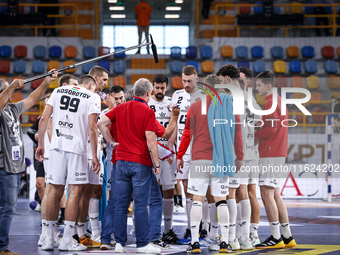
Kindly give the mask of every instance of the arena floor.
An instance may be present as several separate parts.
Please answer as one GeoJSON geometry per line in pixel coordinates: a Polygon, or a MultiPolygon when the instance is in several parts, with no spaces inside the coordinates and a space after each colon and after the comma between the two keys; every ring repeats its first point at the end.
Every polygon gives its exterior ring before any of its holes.
{"type": "MultiPolygon", "coordinates": [[[[296,254],[305,255],[322,254],[333,255],[340,254],[340,202],[335,202],[331,203],[310,201],[288,201],[287,205],[290,218],[292,232],[298,245],[296,247],[288,249],[271,250],[236,251],[230,254],[296,254]]],[[[52,252],[41,251],[37,244],[41,229],[40,225],[41,221],[39,213],[29,208],[29,199],[19,199],[16,214],[13,219],[10,232],[10,242],[9,249],[14,252],[21,253],[21,255],[64,254],[111,254],[115,251],[101,251],[98,249],[89,249],[85,252],[59,252],[57,248],[52,252]]],[[[259,230],[259,234],[261,241],[270,236],[270,231],[265,212],[263,207],[261,207],[261,218],[259,230]]],[[[173,224],[175,232],[181,237],[185,231],[186,225],[186,218],[185,214],[175,214],[173,224]]],[[[186,254],[186,246],[182,245],[171,245],[171,248],[162,252],[164,254],[186,254]]],[[[135,238],[128,236],[127,254],[135,254],[136,249],[134,245],[135,238]]],[[[206,248],[202,248],[202,254],[215,254],[218,252],[211,252],[206,248]]],[[[128,228],[129,233],[132,223],[131,217],[129,219],[128,228]]]]}

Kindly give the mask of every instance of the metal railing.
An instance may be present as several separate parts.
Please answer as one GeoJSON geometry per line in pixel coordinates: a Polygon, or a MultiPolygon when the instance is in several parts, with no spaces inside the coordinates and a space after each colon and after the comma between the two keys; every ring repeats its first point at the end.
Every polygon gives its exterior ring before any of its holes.
{"type": "MultiPolygon", "coordinates": [[[[39,7],[73,7],[75,12],[75,14],[69,15],[65,15],[53,14],[47,15],[47,18],[57,18],[70,17],[74,17],[75,19],[74,25],[26,25],[6,26],[0,26],[0,28],[21,28],[32,29],[32,27],[35,31],[35,35],[37,38],[38,34],[38,29],[51,28],[74,28],[75,30],[75,37],[79,36],[78,35],[78,6],[75,4],[66,4],[68,3],[62,4],[37,4],[31,3],[33,4],[27,4],[19,3],[19,6],[35,7],[35,11],[37,14],[38,8],[39,7]]],[[[0,3],[0,6],[5,6],[8,4],[0,3]]]]}

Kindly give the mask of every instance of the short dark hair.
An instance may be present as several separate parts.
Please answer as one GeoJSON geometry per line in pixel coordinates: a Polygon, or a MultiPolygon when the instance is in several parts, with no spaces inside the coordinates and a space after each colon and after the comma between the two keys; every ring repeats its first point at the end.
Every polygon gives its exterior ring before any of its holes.
{"type": "Polygon", "coordinates": [[[168,86],[168,77],[166,75],[162,74],[156,74],[153,78],[152,85],[154,85],[154,83],[166,83],[166,86],[168,86]]]}
{"type": "Polygon", "coordinates": [[[231,64],[226,64],[221,67],[216,74],[217,76],[221,75],[224,76],[228,76],[232,79],[239,79],[240,75],[240,72],[238,68],[231,64]]]}
{"type": "Polygon", "coordinates": [[[118,93],[122,91],[124,92],[124,90],[121,86],[117,85],[115,85],[111,87],[109,92],[111,96],[112,93],[118,93]]]}
{"type": "Polygon", "coordinates": [[[86,74],[84,75],[80,78],[79,83],[81,85],[87,85],[93,82],[96,86],[96,82],[94,78],[95,77],[93,77],[90,75],[86,74]]]}
{"type": "Polygon", "coordinates": [[[197,70],[194,66],[190,65],[185,66],[182,70],[182,73],[189,76],[190,75],[194,74],[195,75],[199,74],[198,73],[197,70]]]}
{"type": "Polygon", "coordinates": [[[205,83],[208,83],[206,84],[213,86],[211,87],[215,87],[215,84],[220,84],[221,82],[218,76],[214,74],[212,74],[206,77],[208,78],[205,79],[205,83]]]}
{"type": "Polygon", "coordinates": [[[253,72],[248,68],[244,67],[240,67],[239,70],[240,72],[244,73],[246,78],[248,79],[252,79],[253,77],[253,72]]]}
{"type": "Polygon", "coordinates": [[[60,88],[63,84],[64,83],[66,83],[68,85],[70,84],[70,80],[73,79],[78,81],[78,78],[75,76],[71,74],[65,74],[61,76],[59,80],[59,84],[60,88]]]}
{"type": "Polygon", "coordinates": [[[101,77],[102,77],[104,72],[108,74],[109,75],[108,69],[107,71],[105,68],[104,68],[100,66],[95,66],[91,68],[89,72],[89,75],[94,76],[95,74],[101,77]]]}
{"type": "Polygon", "coordinates": [[[256,76],[255,81],[259,79],[260,80],[265,84],[271,84],[272,87],[275,87],[275,77],[273,73],[269,71],[265,71],[260,73],[256,76]]]}

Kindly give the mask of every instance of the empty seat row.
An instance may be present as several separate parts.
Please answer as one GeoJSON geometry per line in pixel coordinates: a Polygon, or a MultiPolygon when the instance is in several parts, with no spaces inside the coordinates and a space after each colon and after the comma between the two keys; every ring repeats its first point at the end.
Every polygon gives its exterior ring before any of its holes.
{"type": "MultiPolygon", "coordinates": [[[[213,49],[211,46],[207,46],[205,45],[200,47],[200,54],[201,58],[203,58],[207,59],[212,58],[213,54],[213,49]]],[[[197,47],[195,46],[188,46],[186,49],[186,53],[184,57],[194,59],[192,58],[197,58],[197,47]]],[[[170,56],[175,59],[183,57],[182,56],[182,50],[180,47],[176,46],[170,48],[170,56]]]]}
{"type": "MultiPolygon", "coordinates": [[[[42,45],[38,45],[33,48],[33,56],[38,59],[47,57],[47,48],[42,45]]],[[[19,45],[14,48],[14,56],[17,58],[23,58],[27,57],[27,47],[23,45],[19,45]]],[[[64,54],[65,58],[76,58],[78,53],[76,46],[66,46],[64,49],[64,54]]],[[[50,58],[62,58],[62,48],[59,46],[51,46],[48,51],[50,58]]],[[[91,46],[84,46],[83,49],[83,58],[92,58],[96,57],[96,51],[95,47],[91,46]]],[[[0,46],[0,58],[10,58],[12,55],[12,47],[8,45],[0,46]]],[[[98,49],[98,56],[102,56],[110,53],[110,48],[101,46],[98,49]]],[[[125,52],[120,52],[122,53],[114,54],[115,58],[122,58],[126,57],[125,52]]],[[[115,52],[117,52],[126,49],[123,47],[115,47],[115,52]]]]}
{"type": "MultiPolygon", "coordinates": [[[[313,46],[305,46],[301,48],[301,54],[303,58],[313,58],[315,55],[315,51],[313,46]]],[[[333,46],[325,46],[321,48],[322,57],[327,58],[335,58],[335,53],[334,55],[335,50],[333,46]]],[[[262,46],[253,46],[250,51],[252,58],[264,58],[264,53],[263,55],[264,50],[262,46]]],[[[242,45],[235,48],[235,53],[237,58],[248,58],[248,47],[242,45]]],[[[288,58],[297,58],[300,56],[299,52],[299,48],[296,46],[290,46],[286,48],[286,54],[288,58]]],[[[223,45],[220,49],[222,57],[231,58],[234,56],[233,51],[233,47],[228,45],[223,45]]],[[[284,58],[284,48],[280,46],[275,46],[271,48],[271,56],[274,58],[284,58]]],[[[340,47],[337,47],[337,53],[340,58],[340,47]]]]}
{"type": "MultiPolygon", "coordinates": [[[[171,72],[175,73],[176,74],[181,74],[184,67],[184,63],[180,61],[176,60],[175,60],[171,62],[171,72]]],[[[214,73],[214,62],[207,60],[201,63],[202,72],[205,73],[214,73]]],[[[199,72],[199,62],[191,60],[186,62],[186,65],[190,65],[194,66],[199,72]]]]}
{"type": "MultiPolygon", "coordinates": [[[[327,60],[324,64],[324,68],[326,72],[332,74],[337,73],[338,69],[338,62],[337,62],[333,60],[327,60]]],[[[273,62],[273,69],[275,73],[285,73],[286,71],[286,62],[285,62],[281,60],[277,60],[273,62]]],[[[289,62],[289,72],[292,73],[298,73],[302,72],[302,65],[301,61],[295,60],[289,62]]],[[[307,60],[309,61],[304,62],[305,71],[308,73],[316,73],[317,71],[317,65],[316,61],[312,60],[307,60]]]]}
{"type": "MultiPolygon", "coordinates": [[[[306,87],[309,89],[318,89],[319,87],[319,77],[315,76],[310,76],[305,79],[303,77],[299,76],[294,76],[290,78],[290,86],[293,87],[297,87],[304,88],[304,81],[306,81],[306,87]]],[[[329,89],[334,89],[338,90],[340,87],[340,77],[336,76],[329,76],[327,79],[327,85],[329,89]]],[[[276,77],[276,87],[280,88],[284,87],[288,87],[288,78],[283,76],[280,76],[276,77]]]]}

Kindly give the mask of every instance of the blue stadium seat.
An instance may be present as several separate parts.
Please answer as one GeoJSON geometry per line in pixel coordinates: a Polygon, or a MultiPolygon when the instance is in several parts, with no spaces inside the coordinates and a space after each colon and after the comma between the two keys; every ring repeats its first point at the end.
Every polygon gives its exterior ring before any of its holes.
{"type": "Polygon", "coordinates": [[[181,58],[182,55],[181,54],[182,49],[181,48],[177,46],[174,46],[170,48],[170,57],[173,58],[181,58]]]}
{"type": "Polygon", "coordinates": [[[336,73],[338,68],[338,63],[335,61],[331,60],[327,60],[325,63],[325,68],[326,72],[331,73],[336,73]]]}
{"type": "Polygon", "coordinates": [[[92,46],[87,46],[83,47],[83,57],[86,58],[95,58],[96,56],[96,49],[92,46]]]}
{"type": "Polygon", "coordinates": [[[180,62],[182,61],[175,60],[171,62],[171,72],[177,74],[181,74],[182,72],[183,66],[184,68],[184,63],[180,62]]]}
{"type": "MultiPolygon", "coordinates": [[[[324,9],[325,14],[328,14],[333,13],[333,8],[330,6],[325,6],[324,9]]],[[[330,2],[326,1],[325,0],[324,4],[332,4],[330,2]]]]}
{"type": "Polygon", "coordinates": [[[310,46],[304,46],[303,48],[302,46],[301,52],[303,57],[306,58],[313,58],[315,56],[314,53],[314,47],[310,46]]]}
{"type": "Polygon", "coordinates": [[[0,57],[5,58],[11,57],[12,52],[12,48],[11,47],[7,45],[4,45],[0,47],[0,57]]]}
{"type": "Polygon", "coordinates": [[[54,58],[60,58],[62,54],[62,50],[60,46],[51,46],[49,49],[49,57],[54,58]]]}
{"type": "Polygon", "coordinates": [[[199,72],[199,63],[196,61],[189,61],[185,64],[187,65],[191,65],[195,67],[198,72],[199,72]]]}
{"type": "Polygon", "coordinates": [[[35,60],[37,61],[33,61],[32,64],[32,72],[34,73],[41,74],[39,73],[44,73],[45,71],[45,66],[44,62],[40,60],[35,60]]]}
{"type": "Polygon", "coordinates": [[[262,14],[263,11],[262,2],[255,2],[255,4],[258,4],[262,6],[254,7],[254,13],[257,14],[262,14]]]}
{"type": "Polygon", "coordinates": [[[222,62],[221,66],[228,65],[226,64],[231,64],[235,66],[236,66],[235,62],[227,60],[223,62],[222,62]]]}
{"type": "Polygon", "coordinates": [[[247,61],[241,61],[237,63],[237,66],[238,68],[243,67],[250,68],[250,63],[247,61]]]}
{"type": "Polygon", "coordinates": [[[301,61],[297,60],[292,60],[291,62],[290,60],[289,66],[290,72],[293,73],[300,73],[301,71],[301,61]]]}
{"type": "Polygon", "coordinates": [[[248,58],[248,47],[244,46],[237,46],[235,52],[236,50],[236,57],[239,58],[248,58]]]}
{"type": "MultiPolygon", "coordinates": [[[[312,6],[306,6],[305,9],[305,13],[308,14],[314,14],[314,7],[312,6]]],[[[315,4],[313,2],[310,2],[306,3],[306,5],[309,4],[315,4]]]]}
{"type": "Polygon", "coordinates": [[[100,66],[104,68],[109,72],[110,72],[110,62],[106,60],[102,60],[98,62],[98,66],[100,66]]]}
{"type": "Polygon", "coordinates": [[[18,73],[25,73],[26,69],[26,62],[22,60],[18,60],[14,62],[13,65],[13,72],[18,73]]]}
{"type": "Polygon", "coordinates": [[[34,47],[33,50],[33,56],[36,58],[45,58],[46,56],[46,52],[47,50],[45,46],[41,45],[38,45],[34,47]]]}
{"type": "Polygon", "coordinates": [[[126,62],[123,60],[117,60],[119,61],[115,61],[113,67],[114,65],[114,71],[116,74],[120,74],[125,72],[126,66],[126,62]]]}
{"type": "Polygon", "coordinates": [[[304,63],[305,69],[306,72],[309,73],[316,73],[317,71],[317,62],[314,60],[309,60],[304,63]]]}
{"type": "Polygon", "coordinates": [[[213,52],[213,50],[211,46],[201,46],[200,48],[200,52],[201,58],[212,58],[213,52]]]}
{"type": "Polygon", "coordinates": [[[89,63],[87,64],[82,66],[82,71],[84,74],[88,74],[91,68],[95,66],[96,66],[96,64],[92,62],[93,63],[89,63]]]}
{"type": "Polygon", "coordinates": [[[253,58],[262,58],[263,56],[263,47],[261,46],[253,46],[251,49],[251,54],[253,58]]]}
{"type": "Polygon", "coordinates": [[[264,72],[266,70],[265,67],[265,62],[261,60],[256,60],[258,61],[253,62],[253,71],[256,73],[264,72]]]}
{"type": "Polygon", "coordinates": [[[274,6],[273,10],[274,14],[280,14],[280,7],[276,6],[277,7],[274,6]]]}
{"type": "MultiPolygon", "coordinates": [[[[121,53],[115,54],[114,57],[117,58],[125,58],[126,56],[125,52],[123,52],[121,53]]],[[[114,51],[117,52],[125,49],[125,47],[119,46],[118,47],[114,47],[114,51]]]]}
{"type": "Polygon", "coordinates": [[[316,18],[314,17],[307,17],[306,19],[305,17],[306,23],[306,25],[310,26],[314,26],[316,23],[316,18]]]}
{"type": "Polygon", "coordinates": [[[275,46],[271,48],[271,54],[273,58],[283,58],[284,56],[284,51],[283,47],[279,46],[275,46]]]}
{"type": "Polygon", "coordinates": [[[4,4],[2,3],[6,4],[4,6],[0,6],[0,13],[7,13],[7,2],[2,2],[4,1],[0,2],[0,3],[4,4]]]}
{"type": "Polygon", "coordinates": [[[197,58],[197,47],[193,46],[188,46],[186,49],[186,57],[189,58],[197,58]]]}

